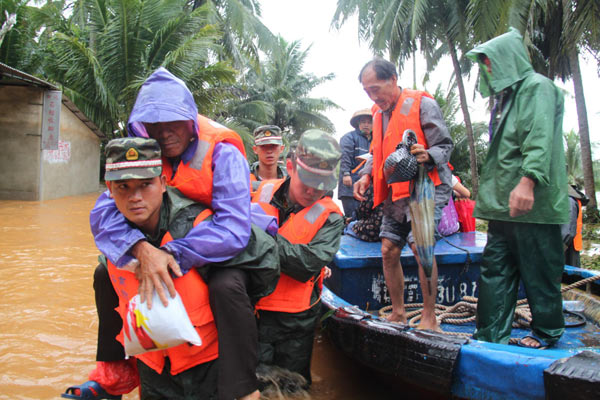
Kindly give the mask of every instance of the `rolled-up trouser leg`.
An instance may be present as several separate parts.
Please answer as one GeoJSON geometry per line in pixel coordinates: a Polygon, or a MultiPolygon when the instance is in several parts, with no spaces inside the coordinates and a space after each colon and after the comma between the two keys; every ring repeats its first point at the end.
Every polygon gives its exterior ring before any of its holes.
{"type": "Polygon", "coordinates": [[[477,328],[473,336],[477,340],[507,344],[510,337],[516,304],[519,281],[519,275],[514,257],[511,250],[510,239],[507,235],[505,223],[498,221],[490,221],[488,228],[488,234],[487,243],[483,253],[478,284],[479,290],[477,309],[477,328]]]}
{"type": "Polygon", "coordinates": [[[519,249],[515,255],[522,280],[524,285],[532,315],[531,329],[538,336],[550,344],[559,340],[564,331],[564,319],[562,311],[561,281],[564,264],[563,245],[559,225],[547,224],[515,223],[506,223],[511,225],[514,239],[514,246],[519,249]]]}
{"type": "Polygon", "coordinates": [[[217,327],[219,343],[218,382],[218,398],[222,400],[229,400],[241,397],[257,390],[258,386],[256,375],[258,339],[254,310],[247,292],[248,276],[246,272],[239,269],[213,267],[210,272],[208,280],[210,303],[217,327]]]}
{"type": "Polygon", "coordinates": [[[94,289],[96,306],[99,322],[98,331],[97,352],[96,361],[116,361],[125,359],[124,347],[115,338],[122,328],[122,320],[119,314],[115,309],[119,303],[119,299],[114,289],[107,269],[105,265],[100,264],[95,268],[93,285],[94,289]]]}

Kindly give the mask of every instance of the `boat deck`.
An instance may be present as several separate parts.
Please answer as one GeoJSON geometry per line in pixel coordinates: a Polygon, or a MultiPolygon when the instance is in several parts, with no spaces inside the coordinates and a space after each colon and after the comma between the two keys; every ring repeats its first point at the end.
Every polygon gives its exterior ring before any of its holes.
{"type": "MultiPolygon", "coordinates": [[[[600,296],[600,281],[588,283],[584,290],[572,290],[562,295],[567,300],[582,300],[585,304],[586,323],[582,326],[568,327],[558,344],[551,349],[541,350],[479,341],[464,337],[421,331],[397,324],[392,324],[377,316],[377,309],[390,304],[382,269],[380,243],[368,243],[343,235],[340,249],[331,264],[332,277],[325,281],[322,297],[324,307],[335,311],[327,325],[333,342],[345,352],[370,368],[397,376],[440,393],[461,398],[486,399],[533,399],[592,398],[580,395],[590,393],[600,399],[600,296]],[[433,378],[436,382],[435,389],[430,386],[433,378]]],[[[439,272],[437,304],[454,305],[466,295],[477,297],[477,284],[482,251],[486,241],[485,234],[473,232],[468,234],[456,234],[437,244],[435,251],[439,272]]],[[[421,298],[416,263],[410,249],[404,247],[401,257],[405,278],[405,303],[421,303],[421,298]]],[[[563,281],[568,283],[600,274],[596,272],[565,266],[563,281]]],[[[475,326],[475,322],[458,325],[443,323],[441,329],[447,332],[473,333],[475,326]]],[[[511,337],[518,338],[525,336],[529,331],[514,328],[511,337]]],[[[577,315],[566,315],[567,326],[580,321],[577,315]]],[[[520,290],[519,297],[525,297],[524,290],[520,290]]]]}

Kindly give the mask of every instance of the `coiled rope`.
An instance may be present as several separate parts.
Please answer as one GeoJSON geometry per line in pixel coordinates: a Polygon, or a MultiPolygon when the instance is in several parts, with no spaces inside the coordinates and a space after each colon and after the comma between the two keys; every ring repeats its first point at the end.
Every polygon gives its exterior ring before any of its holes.
{"type": "MultiPolygon", "coordinates": [[[[476,321],[476,313],[478,298],[470,296],[464,296],[461,301],[451,306],[446,306],[438,304],[435,305],[435,313],[438,324],[444,323],[458,325],[476,321]]],[[[529,328],[532,318],[527,299],[522,299],[517,302],[513,324],[513,328],[529,328]]],[[[421,318],[423,303],[409,303],[404,305],[407,310],[412,309],[417,309],[406,313],[409,326],[413,328],[417,326],[421,318]]],[[[600,279],[600,275],[596,275],[576,282],[561,289],[562,293],[587,284],[600,279]]],[[[385,318],[391,313],[392,305],[383,307],[379,311],[379,316],[385,318]]],[[[441,331],[440,333],[457,336],[472,337],[471,333],[441,331]]],[[[509,343],[516,344],[519,339],[515,338],[511,338],[509,343]]]]}

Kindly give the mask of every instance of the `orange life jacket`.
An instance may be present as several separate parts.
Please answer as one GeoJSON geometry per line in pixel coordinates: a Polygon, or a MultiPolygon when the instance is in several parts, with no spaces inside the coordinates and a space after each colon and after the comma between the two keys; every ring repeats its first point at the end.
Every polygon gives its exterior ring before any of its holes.
{"type": "Polygon", "coordinates": [[[217,143],[224,142],[231,143],[246,157],[243,142],[237,133],[199,114],[197,118],[199,128],[197,148],[191,160],[187,163],[180,163],[177,169],[175,176],[173,176],[173,167],[167,159],[163,157],[163,174],[167,179],[167,184],[180,190],[183,195],[191,199],[204,205],[211,205],[213,181],[212,160],[214,148],[217,143]]]}
{"type": "Polygon", "coordinates": [[[582,249],[582,205],[581,200],[577,199],[578,209],[578,214],[576,228],[576,234],[574,238],[573,239],[573,246],[574,250],[580,252],[582,249]]]}
{"type": "MultiPolygon", "coordinates": [[[[421,127],[420,114],[420,105],[422,96],[431,97],[428,93],[409,89],[403,89],[394,109],[382,141],[383,111],[376,105],[372,106],[373,118],[373,138],[371,147],[373,154],[373,168],[372,172],[374,193],[374,207],[381,203],[387,198],[390,186],[392,190],[392,201],[409,196],[409,182],[401,182],[388,185],[383,172],[383,165],[388,156],[396,150],[397,145],[401,142],[404,131],[410,129],[416,133],[418,143],[423,144],[425,148],[429,148],[426,137],[421,127]]],[[[428,173],[435,186],[441,183],[436,167],[428,173]]]]}
{"type": "MultiPolygon", "coordinates": [[[[183,276],[174,279],[174,285],[181,298],[192,323],[202,340],[202,346],[191,346],[187,343],[164,350],[152,351],[135,356],[158,373],[162,373],[165,363],[164,358],[168,356],[171,364],[171,374],[177,374],[195,366],[218,358],[218,345],[217,332],[209,302],[208,287],[194,267],[183,276]]],[[[139,283],[132,272],[118,268],[108,260],[108,269],[113,286],[119,298],[119,305],[117,309],[123,320],[126,321],[127,304],[138,292],[139,283]]],[[[205,210],[195,218],[194,226],[213,213],[209,210],[205,210]]],[[[172,240],[172,235],[168,231],[162,240],[161,246],[172,240]]],[[[117,337],[120,342],[124,344],[123,328],[117,337]]]]}
{"type": "MultiPolygon", "coordinates": [[[[323,280],[323,269],[318,276],[313,277],[306,282],[301,282],[281,272],[278,283],[273,293],[260,299],[256,305],[256,309],[294,313],[305,311],[313,306],[310,301],[315,283],[321,288],[323,280]]],[[[342,213],[330,197],[324,197],[310,206],[303,209],[296,214],[291,214],[284,224],[280,226],[278,233],[294,244],[308,244],[313,238],[326,221],[330,214],[334,212],[342,215],[342,213]]],[[[284,179],[262,181],[258,189],[253,196],[252,201],[258,203],[268,215],[274,216],[279,221],[279,210],[270,204],[273,195],[285,181],[284,179]]]]}

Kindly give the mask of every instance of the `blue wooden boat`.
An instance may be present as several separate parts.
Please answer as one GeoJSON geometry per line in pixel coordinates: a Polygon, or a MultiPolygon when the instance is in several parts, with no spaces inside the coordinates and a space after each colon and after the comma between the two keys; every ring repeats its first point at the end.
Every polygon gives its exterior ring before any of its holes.
{"type": "MultiPolygon", "coordinates": [[[[587,306],[583,314],[573,313],[566,314],[568,327],[558,344],[551,349],[541,350],[483,342],[466,337],[417,330],[404,325],[389,323],[377,316],[376,310],[390,303],[382,270],[380,244],[365,242],[343,235],[340,249],[331,264],[332,276],[324,284],[322,302],[331,315],[325,321],[326,330],[332,342],[349,356],[377,371],[433,393],[437,396],[476,399],[585,399],[600,398],[600,296],[600,280],[586,284],[585,291],[574,290],[564,293],[564,299],[582,301],[587,306]]],[[[439,287],[438,304],[453,305],[465,296],[478,296],[477,283],[482,252],[486,239],[485,234],[473,232],[456,234],[437,243],[435,251],[439,272],[439,287]]],[[[400,256],[405,276],[405,300],[408,304],[421,302],[416,263],[411,251],[406,247],[400,256]]],[[[594,276],[596,272],[565,266],[563,281],[567,283],[594,276]]],[[[444,331],[467,334],[474,332],[474,322],[462,325],[441,324],[444,331]]],[[[513,337],[522,337],[528,332],[522,329],[513,329],[513,337]]],[[[520,289],[519,296],[524,298],[525,292],[520,289]]]]}

